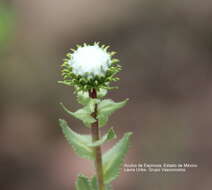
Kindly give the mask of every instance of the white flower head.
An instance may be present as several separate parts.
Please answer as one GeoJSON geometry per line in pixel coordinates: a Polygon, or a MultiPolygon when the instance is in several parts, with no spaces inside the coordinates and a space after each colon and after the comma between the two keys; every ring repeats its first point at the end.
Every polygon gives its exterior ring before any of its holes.
{"type": "Polygon", "coordinates": [[[72,67],[72,71],[75,75],[79,76],[83,76],[89,78],[93,78],[96,76],[104,77],[108,69],[112,62],[111,57],[111,55],[104,49],[98,46],[100,45],[97,44],[93,44],[95,45],[86,45],[82,47],[78,47],[78,49],[72,53],[70,60],[69,59],[68,64],[72,67]]]}
{"type": "Polygon", "coordinates": [[[116,53],[114,52],[109,52],[106,50],[110,47],[103,45],[99,46],[99,43],[95,43],[91,45],[84,44],[84,46],[77,46],[76,50],[72,49],[71,48],[72,52],[67,54],[67,57],[62,65],[62,75],[64,80],[59,82],[66,85],[70,86],[74,86],[76,91],[81,91],[86,92],[92,89],[100,90],[101,89],[112,89],[116,87],[110,87],[110,82],[114,82],[120,79],[115,76],[121,69],[121,66],[118,64],[119,60],[111,57],[116,53]]]}

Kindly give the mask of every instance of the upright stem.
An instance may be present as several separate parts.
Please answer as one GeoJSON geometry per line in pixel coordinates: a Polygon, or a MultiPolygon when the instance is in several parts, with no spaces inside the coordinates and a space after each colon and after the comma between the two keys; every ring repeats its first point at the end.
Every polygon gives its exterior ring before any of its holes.
{"type": "MultiPolygon", "coordinates": [[[[97,179],[99,190],[103,190],[105,189],[104,186],[103,172],[102,159],[101,146],[96,146],[98,147],[94,147],[95,157],[95,164],[97,179]]],[[[92,116],[95,120],[96,118],[96,122],[91,125],[91,129],[92,141],[94,142],[100,139],[100,134],[98,121],[97,116],[97,104],[95,104],[95,109],[93,113],[92,112],[92,116]]],[[[89,91],[89,96],[94,99],[97,98],[97,93],[95,89],[89,91]]]]}

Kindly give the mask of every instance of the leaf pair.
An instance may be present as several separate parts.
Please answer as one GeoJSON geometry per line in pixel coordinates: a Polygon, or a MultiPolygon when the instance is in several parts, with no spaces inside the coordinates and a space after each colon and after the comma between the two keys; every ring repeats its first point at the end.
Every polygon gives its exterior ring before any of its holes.
{"type": "Polygon", "coordinates": [[[117,102],[117,103],[112,100],[108,99],[100,101],[99,99],[90,99],[86,93],[84,92],[80,92],[82,93],[78,93],[78,100],[81,104],[85,105],[84,107],[74,112],[69,111],[61,102],[60,104],[65,111],[66,112],[70,115],[82,121],[85,125],[85,126],[90,127],[90,125],[96,121],[91,115],[94,111],[95,107],[95,104],[97,104],[97,118],[99,122],[99,126],[102,127],[106,124],[109,118],[109,117],[112,113],[126,105],[128,99],[125,100],[121,102],[117,102]]]}
{"type": "MultiPolygon", "coordinates": [[[[91,137],[90,135],[82,135],[75,132],[69,128],[67,122],[64,120],[62,120],[60,118],[59,122],[65,136],[67,140],[72,146],[75,152],[81,157],[93,160],[95,159],[93,149],[93,147],[102,145],[104,143],[112,139],[116,138],[116,134],[112,128],[98,141],[94,142],[92,142],[91,137]]],[[[120,140],[109,150],[103,155],[103,165],[104,183],[106,184],[110,184],[115,178],[119,176],[121,166],[125,155],[128,150],[129,146],[129,139],[132,134],[130,131],[129,133],[125,133],[121,140],[120,140]]]]}

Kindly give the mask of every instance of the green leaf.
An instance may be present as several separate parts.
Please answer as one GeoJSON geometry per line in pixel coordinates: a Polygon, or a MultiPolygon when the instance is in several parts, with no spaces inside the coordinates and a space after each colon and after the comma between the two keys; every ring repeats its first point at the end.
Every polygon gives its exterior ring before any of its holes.
{"type": "Polygon", "coordinates": [[[104,126],[106,126],[104,125],[108,122],[109,116],[105,115],[102,113],[98,115],[97,118],[99,122],[99,126],[100,128],[104,126]]]}
{"type": "Polygon", "coordinates": [[[12,36],[11,35],[13,34],[14,30],[15,13],[13,9],[12,10],[8,3],[6,2],[2,2],[1,0],[0,7],[0,50],[2,50],[6,47],[7,47],[9,43],[8,43],[12,36]]]}
{"type": "Polygon", "coordinates": [[[101,101],[98,105],[98,114],[97,118],[99,119],[99,126],[102,127],[107,123],[109,117],[112,113],[126,105],[126,104],[128,100],[129,99],[123,100],[125,101],[119,102],[117,103],[112,100],[108,99],[101,101]]]}
{"type": "Polygon", "coordinates": [[[72,145],[72,146],[74,150],[79,156],[87,159],[94,160],[94,153],[92,148],[87,145],[91,143],[91,136],[89,135],[82,135],[75,132],[70,128],[65,120],[59,119],[59,123],[61,127],[65,137],[70,145],[72,145]]]}
{"type": "Polygon", "coordinates": [[[117,177],[119,176],[121,166],[123,162],[124,157],[128,150],[129,144],[129,139],[132,134],[130,131],[129,133],[125,133],[125,134],[119,142],[113,146],[113,148],[107,151],[103,156],[103,164],[104,176],[104,180],[105,184],[108,184],[112,181],[117,177]]]}
{"type": "Polygon", "coordinates": [[[89,180],[86,176],[80,175],[79,175],[76,182],[75,187],[76,185],[76,190],[93,190],[93,188],[92,188],[89,180]]]}
{"type": "Polygon", "coordinates": [[[94,190],[98,190],[97,181],[96,176],[94,176],[91,180],[90,182],[91,184],[92,189],[94,190]]]}
{"type": "Polygon", "coordinates": [[[91,115],[94,111],[95,100],[91,100],[86,106],[80,109],[75,112],[72,112],[67,109],[63,104],[64,103],[60,103],[60,104],[64,110],[66,112],[70,115],[82,121],[85,125],[85,126],[89,127],[90,125],[91,124],[95,122],[96,121],[91,115]]]}
{"type": "Polygon", "coordinates": [[[97,97],[100,98],[102,98],[107,95],[107,91],[108,90],[104,89],[101,88],[97,93],[97,97]]]}
{"type": "Polygon", "coordinates": [[[90,98],[88,92],[78,91],[77,94],[77,100],[80,104],[85,105],[87,105],[90,100],[90,98]]]}
{"type": "Polygon", "coordinates": [[[93,147],[99,146],[110,140],[111,140],[117,137],[113,128],[110,128],[106,134],[99,140],[92,143],[88,144],[88,146],[93,147]]]}
{"type": "MultiPolygon", "coordinates": [[[[97,181],[97,179],[95,175],[91,180],[90,182],[92,189],[93,190],[98,190],[97,181]]],[[[112,190],[112,186],[110,184],[106,184],[105,186],[105,190],[112,190]]]]}

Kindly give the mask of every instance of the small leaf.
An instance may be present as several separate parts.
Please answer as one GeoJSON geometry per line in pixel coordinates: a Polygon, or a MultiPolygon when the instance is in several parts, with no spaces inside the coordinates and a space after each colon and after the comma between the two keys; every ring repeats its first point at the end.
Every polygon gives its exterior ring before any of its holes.
{"type": "Polygon", "coordinates": [[[94,153],[92,148],[87,145],[91,143],[91,136],[89,135],[81,135],[75,132],[70,128],[65,120],[59,119],[59,123],[66,138],[69,144],[71,144],[75,152],[81,157],[92,160],[94,159],[94,153]]]}
{"type": "MultiPolygon", "coordinates": [[[[77,99],[78,103],[80,103],[82,105],[87,105],[91,99],[89,96],[88,92],[78,91],[77,94],[77,99]]],[[[107,91],[106,89],[99,89],[99,91],[97,93],[97,98],[103,98],[105,95],[106,97],[107,91]]]]}
{"type": "Polygon", "coordinates": [[[80,91],[78,92],[77,93],[77,100],[80,104],[85,105],[87,105],[90,100],[89,95],[87,92],[80,91]]]}
{"type": "Polygon", "coordinates": [[[93,147],[99,146],[110,140],[111,140],[117,137],[113,128],[110,128],[106,134],[99,140],[92,143],[88,144],[88,146],[93,147]]]}
{"type": "Polygon", "coordinates": [[[117,177],[119,176],[121,166],[123,162],[124,157],[128,150],[129,144],[129,139],[132,134],[130,131],[129,133],[125,133],[125,134],[119,142],[113,146],[113,148],[107,151],[103,156],[103,164],[104,176],[104,180],[105,184],[108,184],[112,181],[117,177]]]}
{"type": "Polygon", "coordinates": [[[93,188],[92,188],[89,180],[86,176],[80,175],[79,175],[76,182],[75,187],[76,185],[76,190],[93,190],[93,188]]]}
{"type": "MultiPolygon", "coordinates": [[[[92,189],[93,190],[98,190],[98,188],[96,176],[94,176],[91,180],[90,182],[92,189]]],[[[112,186],[110,184],[106,184],[105,186],[105,190],[112,190],[112,186]]]]}
{"type": "Polygon", "coordinates": [[[61,102],[60,104],[64,110],[65,111],[70,115],[82,121],[85,125],[85,126],[89,127],[90,125],[91,124],[95,122],[96,120],[91,116],[92,115],[90,114],[94,112],[94,100],[92,100],[87,104],[88,105],[80,109],[75,112],[73,112],[69,111],[61,102]]]}
{"type": "Polygon", "coordinates": [[[102,98],[107,95],[107,90],[105,89],[100,88],[100,89],[97,93],[97,97],[100,98],[102,98]]]}
{"type": "Polygon", "coordinates": [[[126,104],[128,100],[129,99],[123,100],[125,101],[119,102],[117,103],[112,100],[108,99],[101,101],[98,105],[98,114],[97,118],[99,119],[99,123],[100,127],[103,127],[107,122],[109,117],[112,113],[126,105],[126,104]]]}
{"type": "Polygon", "coordinates": [[[97,118],[99,123],[99,127],[101,127],[105,126],[105,125],[108,121],[109,117],[108,116],[103,114],[104,113],[102,113],[98,115],[97,118]]]}
{"type": "Polygon", "coordinates": [[[98,190],[97,181],[96,176],[95,176],[91,179],[90,183],[93,190],[98,190]]]}

